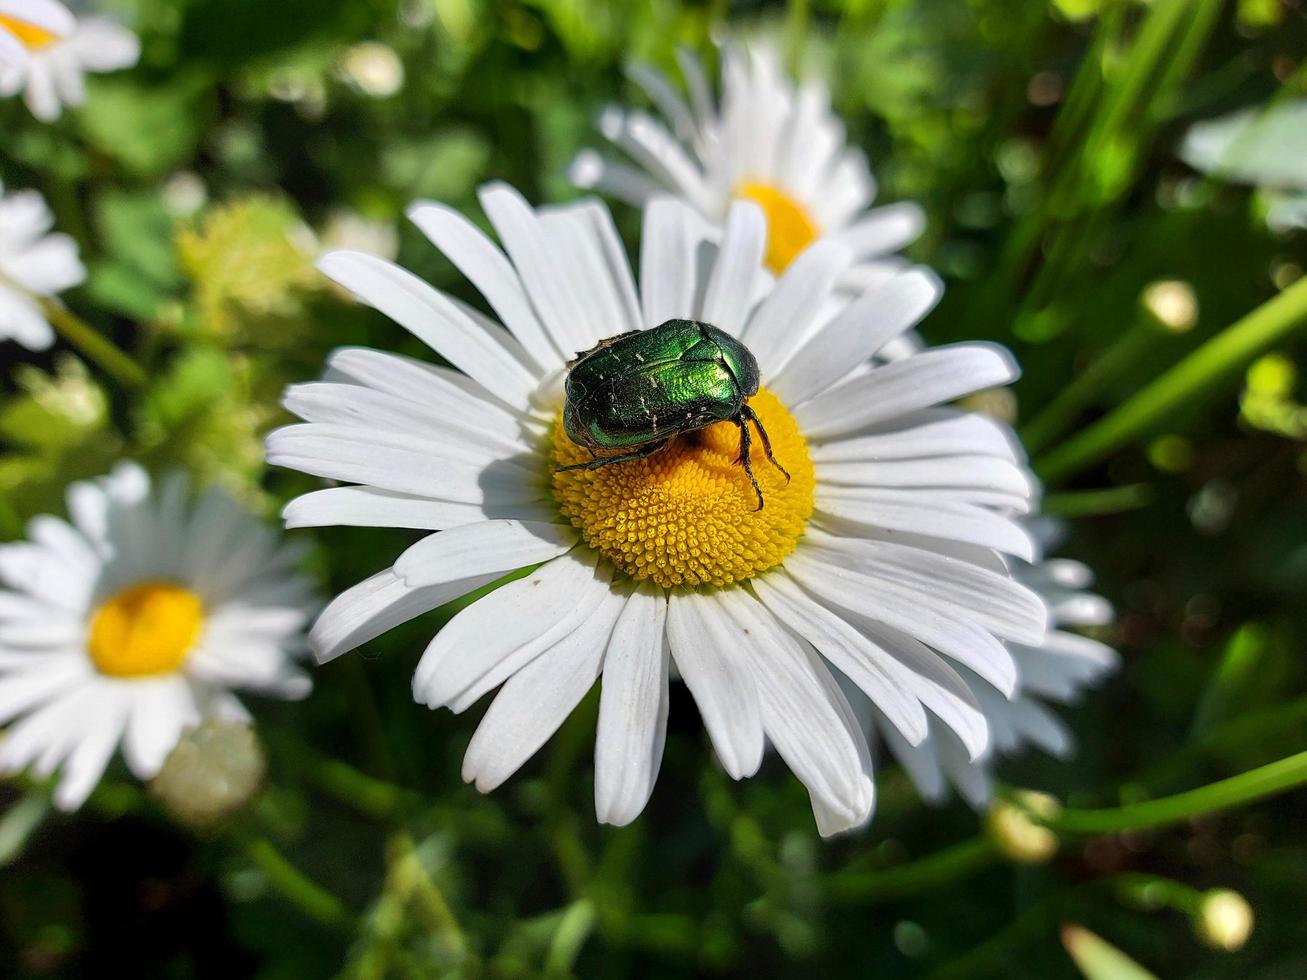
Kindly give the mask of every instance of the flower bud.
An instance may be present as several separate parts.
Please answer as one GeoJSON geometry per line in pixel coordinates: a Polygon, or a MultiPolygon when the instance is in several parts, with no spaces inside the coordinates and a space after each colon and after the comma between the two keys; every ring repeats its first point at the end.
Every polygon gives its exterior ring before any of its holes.
{"type": "Polygon", "coordinates": [[[1141,299],[1143,306],[1165,330],[1175,333],[1185,333],[1192,329],[1198,318],[1198,303],[1193,289],[1189,283],[1179,280],[1161,280],[1153,283],[1144,290],[1141,299]]]}
{"type": "Polygon", "coordinates": [[[1011,799],[999,799],[991,808],[986,821],[988,833],[1003,854],[1011,860],[1021,863],[1035,864],[1048,862],[1058,850],[1059,842],[1055,832],[1037,822],[1037,818],[1053,818],[1060,812],[1061,808],[1057,800],[1048,794],[1024,790],[1013,793],[1011,799]]]}
{"type": "Polygon", "coordinates": [[[241,722],[210,720],[186,733],[171,752],[160,771],[149,784],[151,792],[177,821],[197,829],[207,828],[236,813],[251,801],[259,789],[266,770],[265,754],[251,727],[241,722]]]}
{"type": "Polygon", "coordinates": [[[1242,895],[1230,889],[1210,889],[1202,895],[1193,916],[1193,928],[1201,942],[1214,949],[1232,952],[1241,949],[1246,943],[1254,927],[1254,913],[1252,907],[1242,895]]]}

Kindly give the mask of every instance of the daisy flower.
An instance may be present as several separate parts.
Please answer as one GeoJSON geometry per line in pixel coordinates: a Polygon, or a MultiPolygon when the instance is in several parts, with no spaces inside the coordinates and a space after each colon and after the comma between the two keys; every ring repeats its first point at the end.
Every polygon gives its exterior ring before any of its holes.
{"type": "Polygon", "coordinates": [[[292,569],[300,551],[280,545],[275,534],[227,494],[211,488],[192,503],[184,474],[173,473],[154,491],[144,469],[123,463],[105,478],[72,484],[68,491],[69,522],[46,514],[30,521],[27,540],[0,546],[0,724],[10,724],[0,744],[0,769],[12,773],[26,768],[40,778],[62,769],[54,797],[61,809],[77,809],[97,783],[120,742],[129,769],[141,780],[154,777],[184,732],[209,717],[248,721],[248,714],[231,690],[241,688],[280,698],[304,698],[312,685],[292,660],[312,609],[308,581],[292,569]]]}
{"type": "Polygon", "coordinates": [[[318,659],[329,660],[428,610],[504,577],[524,572],[459,612],[429,643],[412,684],[418,702],[461,712],[499,688],[468,747],[462,775],[484,792],[497,787],[528,760],[602,677],[595,755],[595,804],[600,821],[622,825],[639,815],[652,791],[663,751],[670,682],[679,677],[693,696],[722,767],[735,779],[756,773],[769,742],[807,788],[823,835],[866,822],[874,799],[867,743],[835,674],[846,674],[915,744],[936,715],[978,757],[987,743],[985,715],[953,664],[967,665],[1005,695],[1015,690],[1016,664],[1002,641],[1040,642],[1046,615],[1038,596],[1009,576],[999,553],[1031,554],[1031,540],[1003,510],[1025,506],[1030,484],[988,422],[943,405],[971,391],[1011,381],[1017,370],[1006,351],[984,343],[943,347],[867,369],[872,354],[927,313],[940,296],[938,280],[920,269],[907,271],[845,304],[829,322],[818,313],[852,258],[837,242],[814,245],[775,282],[762,265],[768,235],[762,210],[748,201],[735,204],[720,232],[678,199],[656,198],[645,209],[638,290],[608,210],[593,200],[535,211],[507,185],[483,187],[479,198],[503,248],[450,208],[427,202],[409,216],[479,290],[493,316],[453,299],[388,261],[344,251],[321,259],[323,273],[402,325],[458,370],[365,348],[338,349],[323,381],[290,388],[285,405],[304,421],[268,436],[269,461],[346,484],[300,496],[284,512],[289,526],[353,525],[438,530],[329,604],[310,634],[318,659]],[[591,459],[560,422],[568,361],[610,337],[679,318],[708,323],[738,339],[757,359],[762,386],[748,401],[790,479],[771,466],[757,438],[750,455],[765,507],[740,462],[741,432],[731,420],[676,437],[650,457],[591,469],[560,469],[591,459]]]}
{"type": "Polygon", "coordinates": [[[76,17],[59,0],[0,0],[0,96],[11,96],[24,91],[26,104],[37,118],[48,122],[58,119],[64,106],[77,107],[85,101],[84,76],[89,72],[108,72],[135,66],[140,54],[140,42],[130,30],[106,19],[76,17]]]}
{"type": "Polygon", "coordinates": [[[598,120],[602,136],[627,158],[624,162],[587,149],[574,159],[568,176],[578,186],[598,189],[639,206],[659,193],[670,193],[690,203],[706,220],[719,225],[735,200],[751,200],[763,209],[770,230],[765,255],[768,268],[778,275],[813,242],[833,239],[851,250],[855,263],[843,276],[846,284],[858,290],[878,283],[906,266],[891,254],[916,239],[924,227],[924,213],[910,201],[871,209],[877,187],[863,152],[847,143],[843,124],[830,110],[830,88],[822,81],[807,79],[795,86],[784,74],[775,48],[761,41],[745,48],[726,46],[721,51],[721,99],[715,102],[702,64],[688,52],[678,52],[678,61],[688,89],[688,104],[668,78],[646,66],[634,66],[629,75],[646,93],[662,118],[640,109],[607,108],[598,120]]]}
{"type": "Polygon", "coordinates": [[[22,191],[7,195],[0,184],[0,341],[12,339],[32,350],[46,349],[53,343],[54,335],[39,302],[84,281],[85,273],[75,240],[62,233],[49,233],[55,220],[42,196],[36,191],[22,191]]]}
{"type": "MultiPolygon", "coordinates": [[[[1015,578],[1040,595],[1048,608],[1053,628],[1040,644],[1012,643],[1009,647],[1019,669],[1020,683],[1018,696],[1010,700],[997,697],[989,686],[964,668],[963,672],[983,709],[992,733],[991,748],[978,760],[972,760],[956,737],[943,726],[933,725],[930,738],[914,747],[872,705],[865,708],[923,797],[932,803],[945,800],[950,782],[974,808],[987,807],[993,794],[992,768],[1002,756],[1013,755],[1032,745],[1063,759],[1074,753],[1073,736],[1045,702],[1074,703],[1089,688],[1098,685],[1119,666],[1119,654],[1106,644],[1062,627],[1102,626],[1113,621],[1113,609],[1105,599],[1087,591],[1093,580],[1092,571],[1083,563],[1068,559],[1043,558],[1034,562],[1014,561],[1015,578]]],[[[1065,534],[1061,522],[1042,517],[1027,520],[1026,527],[1041,551],[1052,550],[1065,534]]]]}

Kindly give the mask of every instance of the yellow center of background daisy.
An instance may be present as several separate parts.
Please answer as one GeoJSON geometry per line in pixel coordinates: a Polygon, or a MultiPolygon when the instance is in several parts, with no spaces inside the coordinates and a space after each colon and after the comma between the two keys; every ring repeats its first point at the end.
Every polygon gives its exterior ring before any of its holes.
{"type": "Polygon", "coordinates": [[[776,186],[762,183],[745,182],[737,186],[734,196],[752,201],[760,206],[767,220],[768,234],[765,262],[773,274],[780,275],[796,257],[820,236],[819,229],[806,210],[791,196],[776,186]]]}
{"type": "Polygon", "coordinates": [[[0,14],[0,27],[12,34],[29,49],[39,50],[48,46],[58,40],[57,35],[39,26],[17,18],[10,15],[0,14]]]}
{"type": "MultiPolygon", "coordinates": [[[[793,417],[777,398],[764,388],[747,401],[770,436],[774,455],[792,476],[790,482],[769,462],[755,429],[751,453],[751,463],[765,499],[765,506],[758,511],[757,496],[738,458],[741,432],[734,422],[721,422],[677,437],[653,456],[594,469],[552,473],[553,490],[560,509],[590,545],[635,579],[648,579],[663,587],[712,585],[721,586],[748,579],[780,563],[794,549],[813,510],[814,474],[806,443],[793,417]]],[[[591,460],[590,451],[570,441],[560,421],[554,427],[552,465],[564,466],[591,460]]]]}
{"type": "Polygon", "coordinates": [[[91,658],[102,674],[121,677],[139,677],[173,672],[183,663],[198,637],[203,621],[203,607],[199,598],[192,592],[178,585],[166,582],[146,582],[120,591],[100,606],[92,619],[88,645],[91,658]]]}

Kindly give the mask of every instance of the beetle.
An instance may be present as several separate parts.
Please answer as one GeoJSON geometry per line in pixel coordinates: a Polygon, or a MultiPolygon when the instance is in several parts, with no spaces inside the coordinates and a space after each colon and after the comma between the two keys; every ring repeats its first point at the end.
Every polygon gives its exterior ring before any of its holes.
{"type": "Polygon", "coordinates": [[[789,481],[790,475],[774,457],[767,431],[746,401],[760,389],[759,369],[754,355],[739,341],[709,323],[672,318],[652,329],[628,332],[603,340],[571,361],[565,384],[563,422],[566,434],[575,443],[590,450],[593,460],[558,468],[557,472],[590,469],[651,456],[677,437],[725,420],[736,424],[740,432],[740,453],[736,462],[742,464],[758,497],[758,511],[764,506],[763,494],[750,464],[751,423],[761,439],[768,459],[789,481]]]}

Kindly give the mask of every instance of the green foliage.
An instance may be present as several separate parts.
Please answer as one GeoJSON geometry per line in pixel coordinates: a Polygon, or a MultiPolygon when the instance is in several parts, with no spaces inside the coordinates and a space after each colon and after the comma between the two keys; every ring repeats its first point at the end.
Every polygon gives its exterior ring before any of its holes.
{"type": "MultiPolygon", "coordinates": [[[[1119,617],[1105,636],[1124,653],[1124,672],[1067,717],[1081,746],[1074,763],[1024,755],[999,769],[1006,783],[1049,791],[1066,804],[1052,861],[1022,867],[999,855],[978,816],[960,803],[927,809],[892,763],[879,765],[877,815],[865,835],[824,843],[815,838],[806,793],[776,764],[738,785],[717,768],[689,697],[674,692],[664,768],[648,812],[631,828],[594,825],[590,759],[597,702],[593,692],[538,758],[488,799],[461,783],[460,762],[476,718],[415,708],[408,687],[416,655],[456,606],[404,626],[318,671],[309,701],[257,708],[270,769],[259,803],[238,819],[199,833],[182,828],[118,769],[77,819],[49,814],[41,786],[0,787],[0,961],[9,975],[495,976],[791,975],[1075,978],[1148,976],[1097,933],[1170,978],[1307,976],[1300,935],[1307,869],[1300,794],[1263,798],[1299,784],[1307,740],[1305,434],[1302,383],[1307,234],[1298,215],[1307,24],[1300,5],[1272,0],[824,0],[792,3],[695,0],[112,0],[144,38],[139,68],[93,80],[87,105],[53,127],[36,123],[15,100],[0,100],[0,179],[41,190],[89,265],[56,353],[31,357],[9,345],[0,386],[0,538],[16,538],[32,515],[61,510],[65,485],[130,456],[224,484],[267,513],[318,482],[264,469],[261,446],[286,384],[318,376],[332,346],[358,343],[430,356],[392,324],[325,286],[311,262],[343,208],[398,228],[404,265],[472,304],[479,297],[401,216],[412,199],[438,198],[483,223],[474,195],[480,182],[505,178],[539,201],[571,196],[563,171],[607,102],[642,100],[623,70],[635,58],[672,71],[677,44],[712,58],[712,37],[767,32],[829,78],[852,140],[868,150],[885,200],[920,199],[931,220],[912,256],[941,270],[949,289],[923,330],[933,343],[986,337],[1012,346],[1026,372],[1007,403],[1049,482],[1046,507],[1077,519],[1067,552],[1092,564],[1119,617]],[[1176,909],[1215,886],[1238,889],[1256,907],[1257,931],[1234,953],[1204,948],[1176,909]],[[348,55],[366,41],[394,50],[406,81],[392,94],[369,93],[348,55]],[[1179,329],[1149,304],[1158,283],[1184,285],[1192,304],[1179,329]],[[1168,901],[1139,901],[1141,872],[1166,880],[1168,901]]],[[[315,544],[312,566],[332,594],[383,568],[413,538],[408,532],[333,529],[296,535],[315,544]]],[[[617,225],[634,245],[632,209],[616,206],[617,225]]]]}

